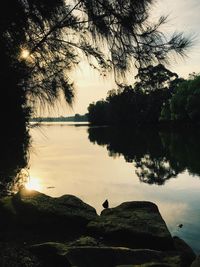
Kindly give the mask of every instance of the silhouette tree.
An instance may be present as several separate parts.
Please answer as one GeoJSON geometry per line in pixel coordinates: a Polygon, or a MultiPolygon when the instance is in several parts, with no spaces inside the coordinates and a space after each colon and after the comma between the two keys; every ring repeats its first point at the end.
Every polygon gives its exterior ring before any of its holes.
{"type": "Polygon", "coordinates": [[[110,123],[110,114],[109,103],[103,100],[100,100],[95,103],[91,103],[88,107],[88,120],[94,124],[101,125],[111,124],[110,123]]]}
{"type": "Polygon", "coordinates": [[[163,108],[161,114],[161,119],[167,121],[176,121],[182,123],[192,123],[199,124],[200,118],[200,75],[194,75],[194,74],[189,77],[189,79],[180,84],[179,84],[172,97],[166,104],[163,108]]]}
{"type": "Polygon", "coordinates": [[[98,101],[89,105],[88,110],[88,119],[93,124],[104,124],[111,125],[128,124],[132,125],[156,124],[159,122],[161,111],[165,104],[172,95],[176,88],[182,81],[177,74],[172,72],[164,67],[164,66],[160,64],[157,66],[149,66],[145,68],[139,69],[137,77],[138,81],[133,86],[122,85],[118,86],[118,90],[113,90],[109,91],[106,100],[98,101]]]}
{"type": "MultiPolygon", "coordinates": [[[[124,1],[118,0],[113,1],[109,0],[83,0],[75,1],[54,0],[49,1],[45,0],[8,0],[1,9],[0,24],[1,47],[0,52],[3,57],[2,65],[6,68],[1,73],[1,78],[12,83],[8,85],[11,91],[9,96],[14,98],[19,106],[24,107],[25,105],[33,109],[38,102],[44,103],[48,102],[52,104],[59,96],[60,90],[64,92],[66,101],[71,105],[74,94],[73,85],[69,73],[72,67],[77,66],[82,56],[92,57],[90,64],[96,68],[98,65],[103,70],[113,68],[119,71],[125,71],[134,63],[137,68],[143,67],[147,65],[151,62],[166,62],[174,51],[182,56],[191,42],[181,34],[183,33],[173,34],[171,38],[167,39],[159,29],[162,24],[166,22],[166,17],[161,17],[157,23],[149,23],[149,10],[153,1],[147,0],[138,1],[128,0],[124,1]],[[21,100],[16,100],[18,96],[21,100]]],[[[28,114],[28,110],[23,110],[24,113],[28,114]]]]}
{"type": "Polygon", "coordinates": [[[140,90],[144,91],[148,93],[152,91],[168,89],[169,91],[173,91],[175,86],[182,81],[182,79],[178,77],[178,73],[172,72],[163,65],[161,64],[155,65],[157,66],[150,65],[144,68],[139,68],[138,73],[135,77],[138,81],[135,83],[135,87],[140,90]]]}

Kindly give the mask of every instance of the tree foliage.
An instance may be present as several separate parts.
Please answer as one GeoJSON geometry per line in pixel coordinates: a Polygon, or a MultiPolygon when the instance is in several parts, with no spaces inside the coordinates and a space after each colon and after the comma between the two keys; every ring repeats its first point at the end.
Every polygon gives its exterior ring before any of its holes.
{"type": "Polygon", "coordinates": [[[180,84],[177,88],[174,94],[170,100],[169,98],[169,100],[163,108],[161,114],[161,120],[185,122],[189,122],[198,123],[200,122],[200,75],[194,75],[196,74],[189,76],[189,79],[180,84]]]}
{"type": "Polygon", "coordinates": [[[137,81],[133,86],[119,86],[118,90],[111,90],[105,100],[98,101],[89,105],[88,110],[88,119],[93,124],[106,124],[110,125],[123,124],[137,125],[148,124],[157,124],[159,121],[161,111],[163,106],[172,95],[175,89],[182,81],[175,72],[174,74],[162,65],[156,66],[149,66],[140,70],[136,78],[141,80],[137,81]]]}
{"type": "Polygon", "coordinates": [[[147,93],[153,91],[167,89],[172,92],[174,89],[183,79],[179,78],[177,73],[173,72],[172,72],[163,65],[161,64],[155,65],[157,66],[150,65],[145,68],[141,68],[138,70],[138,74],[134,77],[138,80],[135,84],[135,87],[146,92],[147,93]]]}
{"type": "Polygon", "coordinates": [[[171,54],[175,52],[182,55],[191,42],[181,34],[183,33],[173,34],[168,40],[160,30],[160,26],[166,21],[166,17],[162,17],[156,22],[150,22],[149,13],[153,1],[149,0],[144,0],[140,1],[130,0],[123,1],[119,0],[95,0],[91,1],[85,0],[73,0],[69,1],[59,0],[53,0],[49,1],[45,0],[7,0],[1,8],[0,25],[0,29],[1,43],[0,52],[3,56],[2,64],[8,68],[0,74],[3,76],[7,75],[8,80],[12,80],[12,94],[19,89],[18,95],[23,95],[24,100],[19,105],[28,104],[33,108],[38,100],[43,103],[47,102],[52,103],[58,98],[60,90],[63,91],[67,102],[71,105],[74,95],[73,84],[70,78],[70,70],[79,63],[83,55],[94,58],[90,62],[95,68],[99,66],[103,69],[114,69],[124,72],[134,64],[138,68],[143,67],[152,62],[164,62],[168,61],[171,54]]]}

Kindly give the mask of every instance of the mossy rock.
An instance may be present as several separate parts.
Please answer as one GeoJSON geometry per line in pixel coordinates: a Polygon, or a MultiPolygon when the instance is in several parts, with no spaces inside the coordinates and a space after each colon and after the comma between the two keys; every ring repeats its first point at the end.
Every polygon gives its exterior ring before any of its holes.
{"type": "Polygon", "coordinates": [[[102,246],[103,244],[98,240],[92,237],[88,236],[81,236],[81,237],[74,241],[68,243],[68,246],[72,247],[77,246],[102,246]]]}
{"type": "Polygon", "coordinates": [[[145,248],[163,250],[174,250],[173,240],[168,230],[165,222],[162,218],[157,207],[154,203],[148,202],[140,202],[134,201],[132,202],[126,202],[114,208],[108,209],[103,210],[100,217],[93,221],[88,224],[88,229],[89,233],[95,236],[102,236],[105,242],[110,245],[123,246],[133,248],[145,248]]]}
{"type": "Polygon", "coordinates": [[[12,197],[4,198],[0,200],[0,213],[1,217],[5,217],[5,219],[9,224],[9,221],[17,223],[22,226],[27,226],[31,228],[42,228],[47,230],[51,227],[51,231],[58,231],[65,228],[65,230],[70,232],[72,228],[83,228],[92,220],[96,219],[98,216],[95,209],[78,198],[72,195],[66,195],[56,198],[51,197],[36,191],[30,191],[25,189],[21,189],[17,194],[12,197]]]}
{"type": "Polygon", "coordinates": [[[199,254],[193,262],[192,261],[191,267],[200,267],[200,256],[199,254]]]}
{"type": "Polygon", "coordinates": [[[196,256],[196,255],[192,249],[185,241],[180,238],[176,236],[173,237],[175,249],[180,253],[182,260],[184,263],[184,267],[190,266],[193,261],[195,260],[196,256]]]}
{"type": "Polygon", "coordinates": [[[13,244],[5,242],[0,242],[0,266],[3,267],[44,267],[39,259],[23,246],[15,244],[13,244]]]}
{"type": "Polygon", "coordinates": [[[113,267],[119,265],[131,264],[131,266],[154,266],[152,265],[144,265],[147,264],[157,264],[157,266],[162,266],[181,267],[181,260],[179,255],[173,252],[163,252],[152,250],[143,249],[137,250],[119,247],[95,247],[91,246],[75,247],[70,247],[66,245],[54,243],[45,243],[43,244],[35,245],[30,248],[36,255],[44,259],[46,259],[50,256],[54,262],[56,264],[55,258],[63,261],[63,265],[55,265],[56,266],[66,266],[89,267],[113,267]]]}

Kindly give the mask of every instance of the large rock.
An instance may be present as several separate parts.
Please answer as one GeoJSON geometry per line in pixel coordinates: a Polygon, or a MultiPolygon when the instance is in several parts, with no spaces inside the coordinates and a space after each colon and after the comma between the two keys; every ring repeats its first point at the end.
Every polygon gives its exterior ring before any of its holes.
{"type": "Polygon", "coordinates": [[[92,267],[141,266],[165,266],[184,267],[191,262],[194,256],[191,250],[183,241],[178,238],[174,238],[174,242],[162,218],[156,205],[150,202],[129,202],[123,203],[116,208],[106,209],[98,216],[93,208],[74,196],[68,195],[57,198],[53,198],[35,191],[29,191],[24,189],[13,196],[7,197],[0,200],[0,222],[1,226],[0,237],[2,244],[7,243],[9,248],[13,247],[14,249],[5,250],[3,244],[1,247],[0,263],[8,259],[6,255],[10,252],[9,264],[16,261],[20,267],[34,266],[68,267],[72,266],[83,267],[92,267]],[[15,251],[21,251],[25,256],[25,262],[15,251]],[[32,244],[38,244],[31,247],[31,254],[27,249],[32,244]],[[37,261],[38,255],[42,260],[37,261]]]}
{"type": "Polygon", "coordinates": [[[195,260],[196,256],[196,255],[190,246],[183,240],[176,236],[174,237],[173,237],[175,249],[180,253],[182,259],[182,263],[183,262],[185,267],[190,266],[193,261],[195,260]]]}
{"type": "Polygon", "coordinates": [[[1,217],[5,217],[7,225],[9,221],[17,223],[24,226],[35,227],[35,226],[40,227],[46,228],[54,226],[54,231],[58,230],[64,227],[66,231],[72,228],[77,228],[86,226],[88,222],[97,218],[98,217],[94,208],[85,203],[77,197],[70,195],[65,195],[61,197],[57,198],[53,198],[44,194],[40,193],[36,191],[31,191],[23,189],[16,194],[12,197],[3,198],[0,202],[0,211],[1,217]]]}
{"type": "Polygon", "coordinates": [[[86,267],[113,267],[119,265],[131,264],[131,266],[161,266],[180,267],[181,263],[180,256],[173,252],[162,252],[153,250],[143,249],[139,249],[137,250],[119,247],[89,247],[91,246],[83,247],[69,247],[63,244],[53,243],[45,243],[43,244],[35,245],[31,247],[31,251],[48,262],[54,262],[54,266],[65,267],[69,266],[86,267]],[[57,260],[59,263],[58,265],[57,260]]]}
{"type": "Polygon", "coordinates": [[[93,221],[88,224],[88,231],[92,234],[98,236],[102,236],[103,240],[107,242],[107,244],[111,245],[122,246],[133,248],[145,248],[163,250],[173,250],[173,240],[163,219],[162,218],[156,205],[150,202],[140,202],[134,201],[132,202],[126,202],[114,208],[110,209],[106,209],[102,212],[100,217],[93,221]]]}
{"type": "Polygon", "coordinates": [[[29,248],[32,253],[39,257],[42,261],[44,266],[53,267],[69,267],[72,265],[71,264],[68,260],[66,255],[68,250],[68,248],[65,244],[52,242],[46,242],[48,243],[37,244],[39,245],[34,245],[29,248]]]}
{"type": "Polygon", "coordinates": [[[69,248],[66,255],[68,260],[71,264],[71,266],[86,267],[113,267],[119,265],[130,264],[135,267],[147,264],[152,264],[152,266],[160,266],[181,267],[181,260],[179,255],[175,253],[171,252],[162,252],[153,250],[141,249],[136,250],[127,248],[119,247],[75,247],[73,248],[69,248]]]}
{"type": "Polygon", "coordinates": [[[38,257],[33,254],[28,250],[24,248],[24,246],[4,242],[0,242],[0,266],[3,267],[44,267],[42,263],[38,258],[38,257]]]}

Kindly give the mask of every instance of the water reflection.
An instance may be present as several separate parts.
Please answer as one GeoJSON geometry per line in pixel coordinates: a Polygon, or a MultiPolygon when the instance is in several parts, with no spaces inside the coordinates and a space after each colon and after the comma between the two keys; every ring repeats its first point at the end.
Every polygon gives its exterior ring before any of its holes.
{"type": "Polygon", "coordinates": [[[174,131],[166,130],[159,130],[155,128],[139,129],[123,129],[107,127],[94,127],[92,128],[88,128],[88,137],[91,142],[107,148],[110,157],[117,157],[123,155],[126,161],[133,164],[136,169],[136,173],[140,181],[146,183],[151,184],[164,185],[166,181],[172,178],[176,178],[178,174],[186,170],[188,170],[191,175],[200,175],[200,164],[199,166],[200,150],[199,129],[191,130],[181,129],[174,131]]]}
{"type": "Polygon", "coordinates": [[[67,126],[52,125],[44,127],[42,133],[36,129],[32,129],[31,134],[33,141],[34,153],[31,153],[29,175],[39,179],[42,192],[53,197],[58,197],[65,194],[70,194],[75,195],[95,208],[99,214],[102,210],[102,204],[105,199],[109,199],[110,207],[114,207],[126,201],[151,201],[157,204],[166,223],[169,228],[172,235],[177,235],[185,240],[198,253],[200,253],[199,243],[200,237],[200,211],[199,207],[200,197],[200,182],[199,175],[192,176],[191,173],[196,174],[200,174],[197,170],[200,150],[198,139],[199,132],[173,131],[156,131],[156,129],[146,129],[142,131],[136,130],[120,130],[104,128],[92,128],[90,129],[86,126],[77,127],[66,125],[67,126]],[[142,170],[142,167],[135,168],[136,163],[140,163],[148,167],[148,173],[152,172],[154,179],[149,175],[142,179],[148,182],[140,182],[136,173],[142,170]],[[184,228],[178,228],[177,224],[183,224],[184,228]],[[193,154],[194,162],[189,157],[193,154]],[[164,187],[156,185],[165,183],[164,187]],[[88,132],[91,142],[88,140],[88,132]]]}

